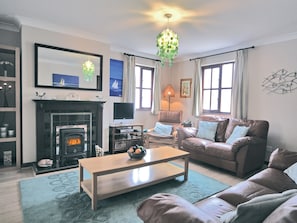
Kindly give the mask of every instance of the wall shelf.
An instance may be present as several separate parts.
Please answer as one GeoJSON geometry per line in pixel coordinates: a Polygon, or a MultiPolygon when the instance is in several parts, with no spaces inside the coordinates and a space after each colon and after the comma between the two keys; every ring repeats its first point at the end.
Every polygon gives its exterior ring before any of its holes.
{"type": "Polygon", "coordinates": [[[10,46],[0,45],[0,125],[1,129],[0,148],[0,168],[20,168],[21,164],[21,145],[20,138],[21,133],[20,126],[20,55],[19,48],[10,46]],[[13,130],[13,136],[11,137],[8,136],[8,131],[13,130]]]}

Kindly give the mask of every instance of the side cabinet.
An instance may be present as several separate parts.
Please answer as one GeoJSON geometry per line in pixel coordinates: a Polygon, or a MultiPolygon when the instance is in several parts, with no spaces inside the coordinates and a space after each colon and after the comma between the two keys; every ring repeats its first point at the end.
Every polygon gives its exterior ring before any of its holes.
{"type": "Polygon", "coordinates": [[[136,145],[143,145],[143,125],[139,124],[133,124],[129,125],[113,125],[109,126],[109,153],[114,154],[112,153],[120,152],[124,152],[128,150],[130,146],[136,145]]]}

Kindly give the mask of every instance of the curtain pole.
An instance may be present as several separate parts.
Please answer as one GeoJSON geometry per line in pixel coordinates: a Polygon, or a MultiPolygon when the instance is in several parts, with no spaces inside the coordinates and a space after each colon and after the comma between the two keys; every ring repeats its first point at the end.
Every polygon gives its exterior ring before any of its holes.
{"type": "Polygon", "coordinates": [[[252,47],[243,48],[235,50],[224,52],[211,55],[204,56],[195,58],[189,59],[191,61],[204,58],[215,56],[224,54],[234,52],[241,50],[250,49],[255,48],[255,46],[250,46],[252,47]]]}
{"type": "Polygon", "coordinates": [[[146,57],[134,55],[133,54],[123,53],[125,55],[130,56],[134,56],[140,58],[151,60],[159,62],[162,62],[160,60],[156,59],[154,59],[146,57]]]}

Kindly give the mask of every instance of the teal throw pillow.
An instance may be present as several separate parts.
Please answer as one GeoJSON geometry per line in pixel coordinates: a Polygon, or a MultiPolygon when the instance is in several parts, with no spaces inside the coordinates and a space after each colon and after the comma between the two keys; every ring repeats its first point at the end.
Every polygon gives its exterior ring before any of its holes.
{"type": "Polygon", "coordinates": [[[238,138],[246,136],[247,133],[249,129],[249,127],[245,126],[236,126],[233,130],[232,134],[230,136],[227,140],[226,143],[229,144],[233,144],[238,138]]]}
{"type": "Polygon", "coordinates": [[[215,141],[215,137],[218,124],[218,122],[200,121],[199,122],[197,137],[210,140],[213,141],[215,141]]]}
{"type": "Polygon", "coordinates": [[[286,173],[296,184],[297,182],[297,161],[296,163],[292,165],[286,169],[285,168],[284,173],[286,173]]]}
{"type": "Polygon", "coordinates": [[[156,122],[154,129],[154,133],[155,132],[161,135],[167,136],[171,135],[172,131],[172,126],[170,125],[163,124],[159,122],[156,122]]]}
{"type": "Polygon", "coordinates": [[[291,189],[281,193],[267,194],[256,197],[248,201],[237,206],[236,210],[224,214],[220,217],[220,221],[224,223],[240,223],[245,222],[262,223],[265,218],[271,213],[280,205],[289,199],[297,194],[297,189],[291,189]]]}

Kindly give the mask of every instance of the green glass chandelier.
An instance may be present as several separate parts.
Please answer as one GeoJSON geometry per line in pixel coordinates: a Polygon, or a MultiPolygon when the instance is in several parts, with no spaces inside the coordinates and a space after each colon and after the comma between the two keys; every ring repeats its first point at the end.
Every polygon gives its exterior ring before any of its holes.
{"type": "MultiPolygon", "coordinates": [[[[173,64],[173,60],[176,55],[178,54],[178,50],[179,44],[178,35],[174,32],[168,28],[167,28],[161,32],[157,37],[157,46],[158,50],[157,54],[160,58],[161,59],[161,63],[163,66],[166,60],[167,60],[170,66],[173,64]]],[[[172,16],[172,14],[168,13],[167,12],[164,16],[168,18],[168,21],[172,16]]]]}
{"type": "Polygon", "coordinates": [[[84,79],[87,81],[91,81],[93,77],[95,71],[95,67],[93,62],[89,60],[87,60],[87,61],[83,63],[82,68],[83,73],[84,75],[84,79]]]}

